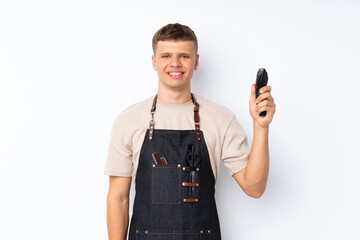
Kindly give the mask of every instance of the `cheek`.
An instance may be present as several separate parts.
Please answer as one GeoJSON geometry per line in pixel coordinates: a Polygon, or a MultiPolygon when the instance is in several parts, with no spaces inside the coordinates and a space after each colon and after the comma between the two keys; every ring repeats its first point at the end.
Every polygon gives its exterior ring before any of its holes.
{"type": "Polygon", "coordinates": [[[191,69],[195,68],[195,61],[190,61],[186,63],[186,68],[190,70],[191,69]]]}
{"type": "Polygon", "coordinates": [[[167,65],[167,63],[163,61],[161,61],[157,63],[157,69],[162,70],[160,69],[164,70],[165,70],[165,69],[167,65]]]}

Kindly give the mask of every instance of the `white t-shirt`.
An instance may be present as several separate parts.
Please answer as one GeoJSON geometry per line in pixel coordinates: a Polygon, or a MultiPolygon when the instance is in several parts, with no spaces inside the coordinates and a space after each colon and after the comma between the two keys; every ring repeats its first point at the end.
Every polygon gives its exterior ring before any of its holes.
{"type": "MultiPolygon", "coordinates": [[[[227,108],[195,94],[195,100],[199,103],[200,129],[203,133],[208,151],[212,169],[216,183],[220,167],[220,161],[221,159],[231,175],[235,174],[247,166],[250,150],[249,152],[247,137],[242,127],[238,122],[234,114],[227,108]]],[[[129,106],[118,115],[116,117],[112,127],[109,147],[104,172],[105,175],[132,177],[135,182],[140,152],[151,117],[150,111],[155,94],[142,101],[136,103],[129,106]]],[[[190,100],[183,104],[167,104],[157,99],[156,110],[154,115],[155,129],[191,130],[195,129],[194,119],[193,102],[190,100]]]]}

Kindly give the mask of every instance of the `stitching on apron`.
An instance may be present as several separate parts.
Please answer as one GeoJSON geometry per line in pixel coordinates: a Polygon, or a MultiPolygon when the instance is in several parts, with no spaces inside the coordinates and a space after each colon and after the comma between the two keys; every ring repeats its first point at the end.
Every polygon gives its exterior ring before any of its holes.
{"type": "Polygon", "coordinates": [[[175,235],[173,236],[178,235],[195,235],[199,234],[198,232],[190,233],[175,233],[175,229],[173,233],[138,233],[138,235],[142,234],[151,235],[175,235]]]}
{"type": "Polygon", "coordinates": [[[180,198],[178,203],[160,203],[154,202],[153,189],[154,184],[153,183],[153,174],[154,168],[164,169],[173,168],[179,168],[180,173],[179,176],[179,183],[181,186],[181,164],[180,167],[176,166],[177,167],[153,167],[153,165],[151,162],[151,169],[152,167],[151,175],[152,173],[151,178],[151,198],[152,202],[150,203],[155,204],[181,204],[181,191],[182,189],[180,185],[180,189],[179,192],[180,198]]]}
{"type": "Polygon", "coordinates": [[[182,180],[182,167],[180,162],[180,169],[179,167],[180,172],[179,176],[180,175],[179,183],[180,185],[179,191],[180,191],[179,195],[180,197],[179,201],[181,204],[182,194],[182,188],[181,184],[182,180]]]}
{"type": "MultiPolygon", "coordinates": [[[[161,131],[161,133],[176,134],[185,134],[194,133],[192,132],[196,130],[183,130],[186,131],[190,131],[188,132],[171,132],[161,131]]],[[[201,129],[200,131],[202,131],[201,129]]]]}

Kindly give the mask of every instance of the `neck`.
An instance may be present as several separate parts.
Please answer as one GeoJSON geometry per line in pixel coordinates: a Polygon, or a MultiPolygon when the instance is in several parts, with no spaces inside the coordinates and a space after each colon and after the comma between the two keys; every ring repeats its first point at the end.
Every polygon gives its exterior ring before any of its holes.
{"type": "Polygon", "coordinates": [[[159,84],[158,94],[157,98],[162,102],[169,104],[182,104],[187,102],[191,100],[191,92],[190,88],[178,89],[161,88],[159,84]]]}

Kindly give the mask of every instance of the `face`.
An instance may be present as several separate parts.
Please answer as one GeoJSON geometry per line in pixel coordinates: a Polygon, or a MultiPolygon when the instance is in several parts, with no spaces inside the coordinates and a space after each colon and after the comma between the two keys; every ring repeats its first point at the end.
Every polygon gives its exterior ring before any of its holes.
{"type": "Polygon", "coordinates": [[[159,41],[156,47],[156,51],[154,56],[152,56],[152,61],[154,70],[158,72],[159,80],[159,87],[163,87],[172,89],[176,89],[180,90],[186,88],[190,88],[190,81],[193,75],[193,71],[197,69],[199,60],[199,54],[196,54],[193,41],[159,41]]]}

